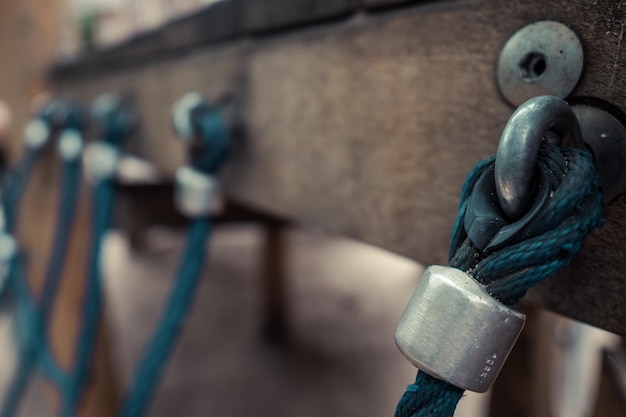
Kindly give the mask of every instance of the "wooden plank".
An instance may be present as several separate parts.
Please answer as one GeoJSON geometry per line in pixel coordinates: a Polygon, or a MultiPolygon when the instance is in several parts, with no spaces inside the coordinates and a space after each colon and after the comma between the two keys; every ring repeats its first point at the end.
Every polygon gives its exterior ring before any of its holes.
{"type": "Polygon", "coordinates": [[[136,35],[122,43],[79,58],[77,61],[63,62],[53,68],[51,75],[52,79],[63,79],[98,75],[117,70],[121,68],[181,56],[199,45],[212,44],[235,38],[241,39],[252,34],[261,34],[291,29],[295,27],[347,16],[360,8],[360,0],[228,0],[214,3],[192,15],[181,18],[153,30],[136,35]]]}
{"type": "MultiPolygon", "coordinates": [[[[626,77],[624,53],[621,48],[626,17],[626,2],[603,0],[591,4],[582,0],[567,2],[518,1],[505,3],[493,0],[436,3],[375,15],[318,29],[309,29],[243,43],[236,42],[200,52],[187,59],[120,72],[88,81],[62,83],[64,89],[88,99],[105,90],[128,90],[134,93],[144,118],[143,139],[133,146],[169,173],[182,161],[181,149],[169,133],[169,106],[187,90],[199,90],[212,98],[227,91],[235,94],[241,103],[249,134],[247,140],[237,146],[226,173],[226,187],[231,197],[265,211],[386,248],[428,264],[446,262],[447,247],[464,176],[476,162],[495,152],[501,131],[513,110],[500,96],[494,78],[499,49],[518,28],[537,20],[552,19],[568,24],[581,36],[586,54],[585,73],[574,95],[600,97],[624,109],[626,105],[626,77]]],[[[623,234],[626,200],[623,196],[609,206],[606,227],[590,236],[574,267],[531,295],[530,299],[552,309],[626,335],[625,275],[620,266],[626,264],[623,234]]]]}
{"type": "Polygon", "coordinates": [[[388,7],[400,5],[413,2],[417,2],[420,0],[363,0],[364,7],[371,8],[388,7]]]}
{"type": "Polygon", "coordinates": [[[288,228],[279,222],[267,222],[263,224],[265,239],[263,246],[262,262],[261,266],[263,313],[263,337],[272,344],[283,345],[289,343],[289,315],[287,275],[286,270],[286,264],[288,257],[288,228]]]}
{"type": "Polygon", "coordinates": [[[244,31],[257,32],[264,32],[308,23],[337,17],[348,14],[355,8],[356,2],[348,0],[255,0],[253,1],[240,1],[242,9],[242,26],[244,31]]]}

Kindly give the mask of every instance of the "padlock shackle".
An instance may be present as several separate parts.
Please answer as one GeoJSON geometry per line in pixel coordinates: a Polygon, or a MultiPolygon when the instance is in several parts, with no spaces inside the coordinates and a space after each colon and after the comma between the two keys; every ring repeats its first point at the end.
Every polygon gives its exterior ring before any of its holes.
{"type": "Polygon", "coordinates": [[[498,200],[505,214],[513,220],[519,219],[532,207],[535,194],[535,167],[540,143],[544,138],[578,148],[585,149],[580,126],[576,116],[571,108],[564,100],[551,96],[539,96],[531,99],[522,104],[512,115],[503,131],[498,147],[495,164],[495,177],[498,200]],[[547,138],[548,132],[554,133],[547,138]]]}

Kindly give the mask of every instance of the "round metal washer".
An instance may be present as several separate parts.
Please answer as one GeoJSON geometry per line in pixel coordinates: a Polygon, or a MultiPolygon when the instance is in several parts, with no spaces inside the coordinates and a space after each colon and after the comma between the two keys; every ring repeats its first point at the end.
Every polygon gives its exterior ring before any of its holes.
{"type": "Polygon", "coordinates": [[[526,26],[516,32],[507,42],[501,52],[498,63],[497,75],[499,88],[505,99],[511,104],[517,106],[534,96],[543,95],[549,95],[565,98],[573,91],[580,78],[583,68],[583,50],[580,41],[575,32],[563,24],[553,21],[539,21],[526,26]]]}
{"type": "Polygon", "coordinates": [[[626,126],[619,120],[611,114],[599,108],[585,104],[576,104],[571,107],[579,121],[583,136],[587,145],[591,150],[594,157],[594,161],[599,177],[599,184],[602,190],[604,202],[608,203],[626,190],[626,126]]]}

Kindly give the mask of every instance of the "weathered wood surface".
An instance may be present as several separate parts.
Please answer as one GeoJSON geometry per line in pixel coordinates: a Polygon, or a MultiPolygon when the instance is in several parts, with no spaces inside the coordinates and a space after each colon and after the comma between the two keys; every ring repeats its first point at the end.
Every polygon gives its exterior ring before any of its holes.
{"type": "MultiPolygon", "coordinates": [[[[586,59],[584,74],[573,96],[598,96],[626,110],[626,51],[622,50],[626,12],[626,1],[500,1],[492,0],[428,3],[381,13],[365,13],[333,24],[254,39],[239,38],[180,57],[146,65],[130,61],[112,72],[74,77],[71,67],[56,72],[58,88],[88,100],[105,91],[131,92],[142,114],[142,138],[132,145],[137,152],[154,161],[169,175],[183,160],[182,148],[170,132],[169,111],[172,102],[188,90],[197,90],[212,98],[229,92],[239,99],[249,135],[234,151],[225,176],[227,191],[231,197],[267,212],[377,245],[426,263],[445,263],[450,232],[464,176],[476,161],[495,152],[500,133],[513,109],[499,96],[495,73],[499,50],[515,30],[534,21],[552,19],[569,24],[582,39],[586,59]]],[[[572,268],[530,294],[530,299],[553,310],[622,334],[626,334],[625,276],[626,254],[626,197],[620,197],[608,207],[606,227],[592,234],[572,268]]]]}
{"type": "Polygon", "coordinates": [[[363,4],[367,7],[375,8],[380,7],[387,7],[408,3],[412,1],[413,0],[363,0],[363,4]]]}
{"type": "Polygon", "coordinates": [[[242,1],[238,2],[242,5],[242,29],[246,31],[255,32],[260,32],[288,27],[293,27],[314,21],[334,18],[348,13],[356,2],[352,0],[258,0],[256,1],[242,1]]]}

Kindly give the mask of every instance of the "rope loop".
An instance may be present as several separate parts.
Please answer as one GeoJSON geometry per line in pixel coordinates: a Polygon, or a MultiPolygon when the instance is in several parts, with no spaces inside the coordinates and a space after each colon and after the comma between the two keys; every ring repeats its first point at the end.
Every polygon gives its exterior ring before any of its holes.
{"type": "MultiPolygon", "coordinates": [[[[598,183],[598,178],[590,153],[576,148],[561,147],[544,140],[540,145],[537,161],[537,169],[542,171],[546,179],[544,186],[549,187],[549,198],[538,214],[515,235],[506,246],[493,249],[480,250],[474,245],[465,232],[464,221],[469,199],[478,180],[484,172],[492,168],[495,161],[493,157],[478,163],[468,175],[462,188],[459,212],[453,229],[449,257],[449,265],[464,271],[484,286],[492,296],[507,305],[516,304],[525,294],[528,289],[554,274],[569,263],[580,249],[584,238],[595,228],[603,226],[602,211],[602,197],[598,183]]],[[[460,388],[434,378],[420,371],[414,384],[409,386],[397,406],[395,417],[452,417],[463,392],[460,388]]]]}

